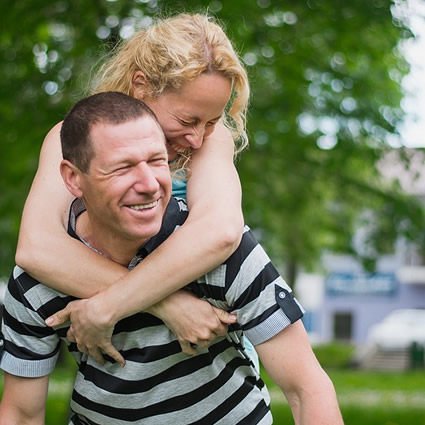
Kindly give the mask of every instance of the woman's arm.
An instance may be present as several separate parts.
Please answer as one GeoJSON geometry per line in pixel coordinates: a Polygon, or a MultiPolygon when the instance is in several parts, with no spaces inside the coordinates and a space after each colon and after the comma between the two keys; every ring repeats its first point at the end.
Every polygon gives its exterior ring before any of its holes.
{"type": "Polygon", "coordinates": [[[66,188],[59,172],[59,167],[62,157],[59,135],[61,124],[57,124],[47,135],[42,147],[38,169],[24,208],[20,230],[15,262],[37,279],[61,291],[80,298],[90,297],[128,273],[127,269],[99,255],[68,235],[66,230],[67,226],[69,207],[73,197],[66,188]]]}

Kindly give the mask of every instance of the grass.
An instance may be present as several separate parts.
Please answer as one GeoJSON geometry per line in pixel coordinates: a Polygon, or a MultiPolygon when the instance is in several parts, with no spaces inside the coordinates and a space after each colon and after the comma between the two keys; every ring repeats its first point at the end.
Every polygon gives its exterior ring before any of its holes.
{"type": "MultiPolygon", "coordinates": [[[[345,425],[425,425],[425,370],[402,372],[376,372],[355,370],[342,366],[348,364],[349,352],[346,347],[332,346],[321,347],[315,350],[318,357],[330,376],[335,386],[345,425]]],[[[66,425],[68,416],[70,396],[75,372],[75,366],[65,358],[64,366],[58,367],[51,376],[46,418],[46,425],[66,425]]],[[[275,425],[294,425],[289,407],[281,392],[273,383],[264,370],[262,375],[269,389],[272,399],[272,411],[275,425]]],[[[0,381],[0,395],[2,389],[0,381]]]]}
{"type": "MultiPolygon", "coordinates": [[[[335,386],[345,425],[425,425],[425,371],[405,372],[377,372],[353,370],[339,370],[327,370],[335,386]]],[[[270,391],[272,399],[272,411],[275,425],[294,423],[291,416],[289,407],[278,388],[274,385],[268,375],[263,371],[262,375],[270,391]]]]}

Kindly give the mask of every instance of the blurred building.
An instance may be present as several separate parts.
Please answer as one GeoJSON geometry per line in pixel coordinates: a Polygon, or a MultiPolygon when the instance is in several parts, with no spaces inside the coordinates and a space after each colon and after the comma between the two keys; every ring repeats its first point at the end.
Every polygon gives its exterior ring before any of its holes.
{"type": "Polygon", "coordinates": [[[305,325],[313,342],[327,342],[335,340],[349,342],[359,345],[365,344],[369,328],[381,320],[395,309],[408,308],[418,308],[425,309],[425,266],[406,265],[403,259],[403,250],[400,246],[395,255],[383,257],[378,263],[377,272],[373,274],[368,274],[363,271],[360,264],[348,256],[334,255],[324,255],[324,262],[328,274],[324,275],[301,274],[297,281],[297,296],[306,309],[305,325]]]}
{"type": "MultiPolygon", "coordinates": [[[[396,243],[393,254],[382,256],[377,263],[376,273],[372,274],[365,273],[360,263],[348,255],[323,254],[322,266],[326,272],[322,275],[302,274],[298,276],[296,287],[297,296],[307,311],[304,321],[312,342],[322,343],[336,340],[350,342],[360,346],[366,343],[367,334],[370,327],[380,321],[392,311],[396,309],[413,308],[425,309],[425,261],[418,254],[415,246],[401,240],[396,243]]],[[[425,179],[423,153],[418,151],[408,172],[392,153],[388,156],[382,166],[382,172],[385,178],[398,178],[403,189],[407,192],[413,194],[425,202],[425,179]]],[[[362,237],[360,228],[358,237],[362,237]]]]}

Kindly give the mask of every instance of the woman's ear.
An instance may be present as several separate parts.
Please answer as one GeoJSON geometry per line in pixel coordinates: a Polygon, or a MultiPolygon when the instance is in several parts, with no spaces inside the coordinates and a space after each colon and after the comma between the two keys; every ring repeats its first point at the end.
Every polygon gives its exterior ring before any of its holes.
{"type": "Polygon", "coordinates": [[[62,160],[60,166],[60,172],[63,180],[67,188],[74,196],[78,198],[82,198],[83,194],[81,176],[82,172],[69,161],[67,160],[62,160]]]}
{"type": "Polygon", "coordinates": [[[136,71],[133,76],[132,81],[132,94],[135,98],[143,101],[149,91],[149,86],[150,86],[143,72],[141,71],[136,71]]]}

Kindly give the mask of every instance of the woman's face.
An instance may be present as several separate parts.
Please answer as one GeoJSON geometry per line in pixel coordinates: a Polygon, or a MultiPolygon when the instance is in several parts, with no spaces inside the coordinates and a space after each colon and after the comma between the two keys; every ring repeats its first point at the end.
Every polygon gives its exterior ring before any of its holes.
{"type": "Polygon", "coordinates": [[[170,159],[175,159],[178,153],[190,154],[193,149],[200,149],[203,139],[212,133],[216,124],[222,116],[231,94],[232,85],[230,80],[217,73],[203,74],[195,80],[187,83],[179,93],[168,92],[153,99],[144,99],[148,106],[154,111],[165,134],[170,159]]]}

